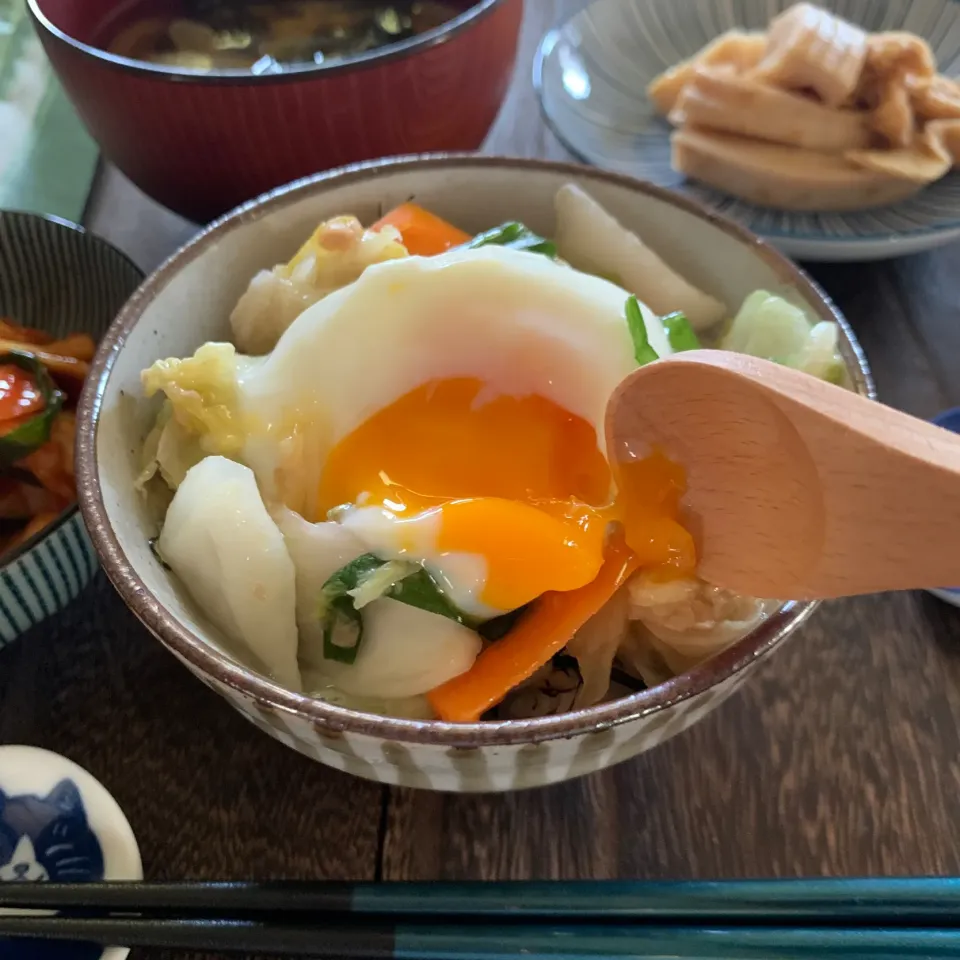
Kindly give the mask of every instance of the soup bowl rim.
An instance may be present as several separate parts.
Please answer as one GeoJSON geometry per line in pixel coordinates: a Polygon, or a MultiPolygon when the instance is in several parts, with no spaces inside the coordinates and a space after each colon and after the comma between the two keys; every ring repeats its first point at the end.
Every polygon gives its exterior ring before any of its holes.
{"type": "Polygon", "coordinates": [[[248,70],[238,68],[200,72],[178,67],[155,64],[117,55],[94,45],[79,40],[54,24],[43,10],[44,0],[26,0],[29,13],[38,31],[67,46],[87,58],[126,73],[168,82],[239,86],[269,83],[285,83],[308,80],[359,69],[375,67],[388,62],[401,59],[436,46],[469,29],[495,8],[509,0],[474,0],[467,9],[436,27],[412,38],[359,54],[316,64],[295,65],[274,74],[253,74],[248,70]]]}
{"type": "Polygon", "coordinates": [[[382,159],[353,164],[295,181],[259,196],[217,219],[165,261],[131,297],[105,335],[93,363],[78,407],[77,470],[80,508],[106,574],[141,623],[196,672],[252,700],[258,707],[307,719],[321,731],[361,733],[391,741],[452,747],[507,746],[573,737],[623,724],[695,697],[748,669],[805,621],[818,605],[814,602],[787,602],[740,640],[707,661],[659,685],[608,702],[555,716],[461,724],[432,720],[410,720],[361,712],[287,689],[221,653],[179,623],[150,590],[122,549],[106,511],[97,462],[97,435],[103,396],[120,351],[147,307],[160,296],[171,279],[230,232],[325,189],[403,172],[468,168],[554,173],[574,179],[606,182],[678,208],[751,249],[823,319],[838,323],[845,334],[844,361],[857,392],[875,399],[875,389],[865,356],[848,324],[825,292],[795,264],[749,231],[687,197],[626,175],[573,163],[464,153],[436,153],[382,159]]]}

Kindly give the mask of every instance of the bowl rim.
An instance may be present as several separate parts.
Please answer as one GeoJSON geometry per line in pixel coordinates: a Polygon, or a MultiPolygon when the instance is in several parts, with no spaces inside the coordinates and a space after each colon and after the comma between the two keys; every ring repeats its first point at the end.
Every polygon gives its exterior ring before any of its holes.
{"type": "MultiPolygon", "coordinates": [[[[111,255],[125,262],[139,276],[142,283],[146,276],[143,270],[123,251],[104,238],[88,230],[82,225],[53,214],[42,213],[15,208],[0,208],[0,221],[9,218],[15,221],[44,221],[56,228],[64,229],[81,236],[84,242],[89,242],[105,250],[111,255]]],[[[79,497],[78,500],[66,507],[47,525],[8,553],[0,556],[0,574],[18,562],[29,552],[49,536],[55,533],[69,521],[79,510],[79,497]]]]}
{"type": "Polygon", "coordinates": [[[253,74],[248,70],[234,69],[216,70],[204,73],[183,68],[153,64],[113,54],[94,45],[80,41],[54,24],[41,8],[43,0],[26,0],[29,13],[39,33],[48,36],[85,57],[103,65],[134,75],[153,78],[164,82],[193,83],[200,85],[246,85],[295,82],[359,69],[370,68],[420,52],[444,43],[466,30],[507,0],[475,0],[459,14],[437,27],[409,39],[374,50],[324,63],[295,66],[276,74],[253,74]]]}
{"type": "Polygon", "coordinates": [[[298,180],[259,196],[217,219],[166,260],[129,299],[102,340],[83,391],[78,410],[77,471],[80,508],[105,572],[129,607],[153,635],[200,674],[243,695],[261,709],[306,719],[319,731],[334,734],[352,732],[401,742],[453,747],[471,747],[525,744],[599,731],[653,713],[703,693],[734,676],[765,655],[813,612],[816,602],[788,602],[737,643],[689,671],[666,682],[613,701],[556,716],[459,724],[433,720],[410,720],[365,713],[290,691],[212,648],[190,630],[180,626],[147,587],[123,551],[107,517],[97,466],[96,448],[101,402],[118,354],[141,315],[180,271],[230,231],[329,188],[409,171],[460,168],[505,169],[562,174],[573,180],[601,181],[644,194],[690,213],[752,249],[786,282],[803,295],[821,319],[838,322],[847,339],[842,350],[856,391],[875,399],[876,393],[866,358],[849,325],[826,293],[796,265],[749,231],[691,199],[633,177],[578,164],[537,159],[457,153],[436,153],[389,158],[357,163],[298,180]]]}

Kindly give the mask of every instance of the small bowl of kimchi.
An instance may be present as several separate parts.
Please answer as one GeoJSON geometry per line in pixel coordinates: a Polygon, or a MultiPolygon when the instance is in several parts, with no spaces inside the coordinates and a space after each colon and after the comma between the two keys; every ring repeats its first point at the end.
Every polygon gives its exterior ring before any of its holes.
{"type": "Polygon", "coordinates": [[[29,213],[0,211],[0,647],[64,607],[89,583],[98,566],[77,508],[73,458],[77,402],[98,342],[123,304],[144,278],[137,266],[110,244],[63,220],[29,213]]]}

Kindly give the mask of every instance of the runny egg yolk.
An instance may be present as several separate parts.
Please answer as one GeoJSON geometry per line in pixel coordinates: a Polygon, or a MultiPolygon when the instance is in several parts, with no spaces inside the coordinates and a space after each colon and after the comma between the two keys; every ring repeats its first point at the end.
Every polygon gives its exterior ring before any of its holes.
{"type": "Polygon", "coordinates": [[[318,505],[320,515],[345,503],[382,506],[403,520],[430,510],[441,514],[435,547],[439,554],[468,554],[483,557],[487,569],[480,600],[492,608],[511,611],[549,590],[567,592],[594,580],[602,564],[607,526],[612,519],[625,522],[628,545],[639,550],[644,564],[680,564],[686,547],[675,519],[679,494],[669,461],[652,458],[629,466],[620,483],[645,503],[627,510],[622,497],[614,498],[611,472],[591,425],[544,397],[497,394],[476,378],[453,378],[427,382],[376,413],[339,442],[329,456],[321,476],[318,505]]]}

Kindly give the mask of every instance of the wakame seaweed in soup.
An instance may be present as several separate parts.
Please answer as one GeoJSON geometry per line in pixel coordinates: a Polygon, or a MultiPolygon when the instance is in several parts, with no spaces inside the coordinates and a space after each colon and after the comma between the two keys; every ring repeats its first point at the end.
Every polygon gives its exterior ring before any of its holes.
{"type": "Polygon", "coordinates": [[[111,53],[150,63],[200,71],[248,70],[255,74],[282,72],[286,68],[327,62],[361,54],[406,40],[438,27],[470,5],[447,0],[399,0],[393,3],[365,2],[361,0],[284,0],[280,2],[228,2],[224,0],[181,0],[175,3],[145,3],[134,8],[134,14],[125,16],[121,27],[111,32],[105,45],[111,53]]]}

